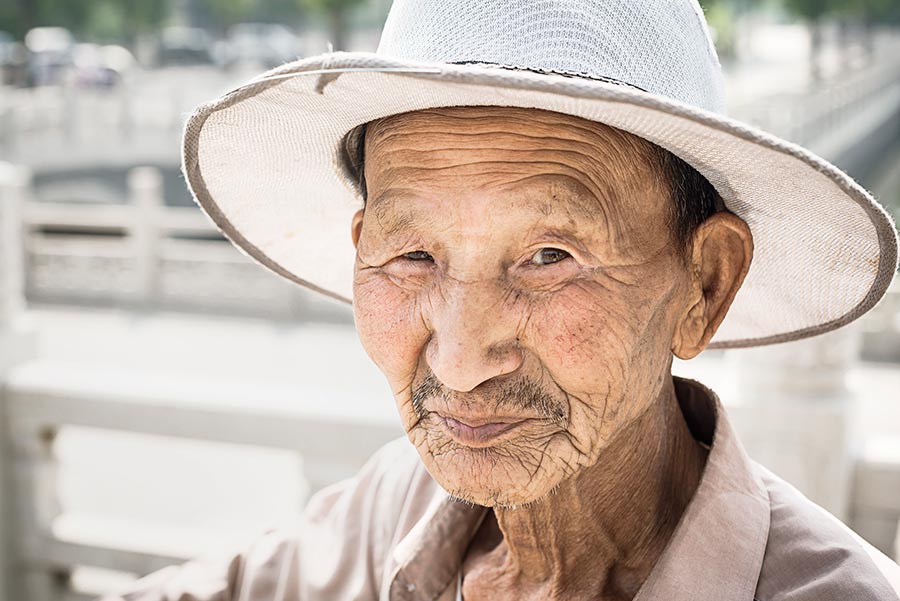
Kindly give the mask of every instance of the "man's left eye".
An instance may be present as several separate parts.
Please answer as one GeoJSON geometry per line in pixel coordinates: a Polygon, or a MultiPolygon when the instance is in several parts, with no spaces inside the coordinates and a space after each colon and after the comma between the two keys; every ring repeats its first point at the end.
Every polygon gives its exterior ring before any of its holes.
{"type": "Polygon", "coordinates": [[[542,248],[535,253],[531,259],[531,264],[542,265],[547,265],[559,262],[567,258],[571,255],[565,251],[553,248],[542,248]]]}
{"type": "Polygon", "coordinates": [[[432,261],[433,259],[431,255],[427,252],[422,250],[418,250],[406,253],[403,256],[408,259],[415,261],[432,261]]]}

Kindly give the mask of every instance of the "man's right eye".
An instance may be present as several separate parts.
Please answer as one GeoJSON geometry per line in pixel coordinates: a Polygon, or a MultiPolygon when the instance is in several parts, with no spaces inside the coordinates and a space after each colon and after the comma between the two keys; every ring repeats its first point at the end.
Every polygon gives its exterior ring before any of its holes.
{"type": "Polygon", "coordinates": [[[425,251],[418,250],[403,254],[403,257],[415,261],[432,261],[433,259],[430,254],[425,251]]]}

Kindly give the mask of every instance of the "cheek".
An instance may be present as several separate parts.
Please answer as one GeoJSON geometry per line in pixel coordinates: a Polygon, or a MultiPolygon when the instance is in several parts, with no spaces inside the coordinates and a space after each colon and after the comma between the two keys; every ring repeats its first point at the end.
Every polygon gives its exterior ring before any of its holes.
{"type": "Polygon", "coordinates": [[[610,437],[627,421],[643,410],[642,400],[646,403],[655,400],[660,377],[667,365],[670,337],[666,336],[666,314],[660,310],[660,299],[637,295],[634,287],[583,282],[570,285],[549,297],[535,311],[532,319],[534,346],[540,349],[543,362],[559,386],[570,395],[573,435],[590,439],[610,437]]]}
{"type": "Polygon", "coordinates": [[[534,312],[532,318],[537,345],[547,367],[558,374],[560,384],[572,391],[595,393],[607,389],[610,377],[620,377],[633,347],[641,317],[626,307],[621,294],[591,282],[569,284],[545,300],[534,312]]]}
{"type": "Polygon", "coordinates": [[[372,360],[385,375],[396,394],[411,384],[422,348],[427,340],[428,332],[421,317],[417,295],[397,286],[382,274],[361,272],[354,277],[354,316],[361,343],[372,360]]]}

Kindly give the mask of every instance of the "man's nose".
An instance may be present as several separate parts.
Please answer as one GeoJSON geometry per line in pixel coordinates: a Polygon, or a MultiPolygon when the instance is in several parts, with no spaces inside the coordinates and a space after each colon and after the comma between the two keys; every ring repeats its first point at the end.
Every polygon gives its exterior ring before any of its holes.
{"type": "Polygon", "coordinates": [[[514,310],[503,303],[504,296],[494,283],[480,284],[457,284],[451,292],[444,294],[440,306],[435,306],[431,321],[433,329],[432,337],[426,349],[426,360],[434,375],[446,386],[455,391],[468,392],[492,378],[511,373],[519,368],[523,359],[517,338],[517,320],[514,310]]]}

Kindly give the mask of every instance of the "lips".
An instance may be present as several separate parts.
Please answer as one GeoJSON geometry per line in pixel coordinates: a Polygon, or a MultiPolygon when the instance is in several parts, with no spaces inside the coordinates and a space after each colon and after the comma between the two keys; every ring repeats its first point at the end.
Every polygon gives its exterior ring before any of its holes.
{"type": "Polygon", "coordinates": [[[436,414],[444,428],[453,439],[464,445],[477,448],[483,448],[497,442],[504,435],[518,428],[530,420],[498,417],[484,418],[462,418],[436,414]]]}

